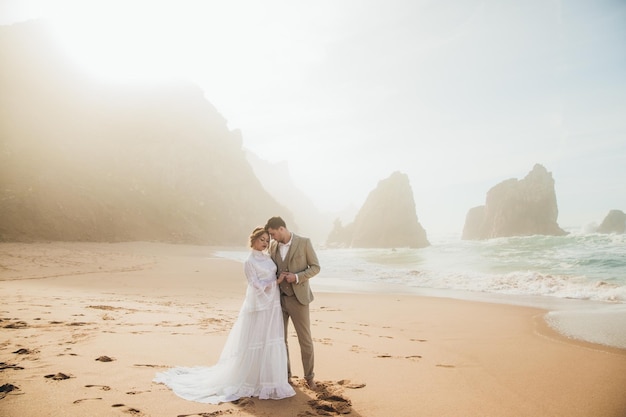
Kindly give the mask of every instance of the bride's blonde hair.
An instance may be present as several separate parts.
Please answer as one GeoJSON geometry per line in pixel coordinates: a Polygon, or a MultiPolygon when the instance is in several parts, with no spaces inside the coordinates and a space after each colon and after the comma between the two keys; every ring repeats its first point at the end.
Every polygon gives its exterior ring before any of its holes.
{"type": "Polygon", "coordinates": [[[268,233],[263,226],[257,226],[252,232],[249,237],[249,246],[252,248],[254,241],[255,241],[263,235],[268,233]]]}

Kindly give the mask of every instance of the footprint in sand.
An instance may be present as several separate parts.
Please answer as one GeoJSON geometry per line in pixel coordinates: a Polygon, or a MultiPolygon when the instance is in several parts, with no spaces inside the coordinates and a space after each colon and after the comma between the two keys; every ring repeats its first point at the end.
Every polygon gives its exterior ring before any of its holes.
{"type": "Polygon", "coordinates": [[[80,399],[73,401],[73,404],[78,404],[85,401],[92,400],[101,400],[104,398],[98,397],[96,398],[88,398],[80,399]]]}
{"type": "Polygon", "coordinates": [[[11,353],[18,354],[28,354],[37,353],[35,352],[37,351],[24,348],[21,348],[16,351],[15,351],[11,353]]]}
{"type": "Polygon", "coordinates": [[[26,322],[22,321],[18,321],[14,322],[4,326],[4,328],[11,329],[23,329],[28,327],[28,325],[26,322]]]}
{"type": "Polygon", "coordinates": [[[49,379],[58,380],[64,380],[72,378],[72,376],[62,373],[58,372],[60,373],[45,375],[44,377],[49,379]]]}
{"type": "Polygon", "coordinates": [[[105,385],[85,385],[85,387],[90,388],[94,387],[99,388],[104,391],[108,391],[112,389],[109,386],[105,385]]]}
{"type": "Polygon", "coordinates": [[[333,383],[327,382],[321,382],[318,389],[317,398],[307,402],[318,415],[349,414],[352,410],[351,408],[352,404],[350,400],[339,393],[333,383]]]}
{"type": "Polygon", "coordinates": [[[365,383],[353,382],[350,380],[341,380],[337,382],[337,383],[342,386],[349,389],[359,389],[365,387],[366,385],[365,383]]]}
{"type": "Polygon", "coordinates": [[[123,410],[124,412],[135,415],[143,415],[143,414],[140,410],[130,407],[128,407],[124,404],[113,404],[112,407],[115,408],[125,407],[123,410]]]}
{"type": "Polygon", "coordinates": [[[105,362],[111,362],[115,360],[115,359],[108,356],[101,356],[95,359],[96,361],[105,362]]]}
{"type": "Polygon", "coordinates": [[[20,366],[12,364],[8,364],[3,362],[0,362],[0,371],[7,369],[18,370],[23,370],[24,368],[20,366]]]}
{"type": "Polygon", "coordinates": [[[332,340],[329,338],[325,338],[321,339],[317,338],[314,338],[314,341],[321,344],[328,345],[332,346],[332,340]]]}
{"type": "MultiPolygon", "coordinates": [[[[408,356],[404,356],[405,359],[417,360],[422,358],[422,356],[420,355],[410,355],[408,356]]],[[[381,355],[377,355],[376,358],[393,358],[397,359],[402,357],[395,357],[391,355],[387,354],[379,354],[381,355]]]]}
{"type": "Polygon", "coordinates": [[[72,322],[65,325],[70,326],[77,326],[75,327],[81,326],[85,326],[90,324],[92,323],[82,322],[72,322]]]}
{"type": "Polygon", "coordinates": [[[319,400],[311,400],[307,403],[316,411],[318,415],[333,415],[328,413],[339,414],[347,414],[351,413],[351,404],[349,400],[345,399],[342,401],[331,401],[323,400],[317,399],[319,400]]]}
{"type": "Polygon", "coordinates": [[[353,345],[350,349],[350,351],[358,353],[363,351],[365,349],[357,345],[353,345]]]}
{"type": "Polygon", "coordinates": [[[133,366],[139,367],[143,367],[160,368],[167,368],[170,366],[164,365],[163,365],[145,364],[134,364],[133,366]]]}
{"type": "Polygon", "coordinates": [[[7,397],[5,396],[12,392],[20,390],[19,387],[9,383],[7,383],[0,386],[0,399],[7,397]]]}
{"type": "Polygon", "coordinates": [[[88,308],[95,309],[112,311],[113,310],[119,310],[120,308],[107,305],[90,305],[85,308],[88,308]]]}

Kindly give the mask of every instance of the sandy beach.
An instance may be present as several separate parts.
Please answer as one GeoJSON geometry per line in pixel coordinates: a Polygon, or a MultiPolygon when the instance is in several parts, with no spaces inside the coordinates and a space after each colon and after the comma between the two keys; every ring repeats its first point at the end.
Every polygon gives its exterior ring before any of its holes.
{"type": "MultiPolygon", "coordinates": [[[[151,382],[156,372],[173,366],[211,365],[216,361],[241,304],[246,284],[241,264],[212,256],[212,247],[150,243],[53,243],[0,243],[0,333],[0,413],[3,417],[34,416],[260,416],[294,417],[347,414],[353,416],[519,417],[523,416],[626,417],[626,351],[565,339],[546,326],[542,318],[546,311],[533,308],[408,295],[335,293],[316,291],[314,279],[310,282],[317,298],[311,306],[312,329],[315,342],[317,391],[310,390],[296,377],[296,396],[281,401],[250,399],[216,405],[199,404],[180,399],[164,386],[151,382]]],[[[289,337],[294,375],[302,375],[297,340],[293,331],[289,337]]]]}

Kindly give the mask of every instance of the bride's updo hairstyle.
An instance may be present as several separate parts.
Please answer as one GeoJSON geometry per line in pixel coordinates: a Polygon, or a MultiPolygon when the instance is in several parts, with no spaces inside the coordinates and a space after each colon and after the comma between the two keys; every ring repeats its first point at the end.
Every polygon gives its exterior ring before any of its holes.
{"type": "Polygon", "coordinates": [[[264,227],[260,226],[254,229],[249,237],[249,246],[252,248],[254,241],[255,241],[265,234],[267,234],[267,232],[264,227]]]}

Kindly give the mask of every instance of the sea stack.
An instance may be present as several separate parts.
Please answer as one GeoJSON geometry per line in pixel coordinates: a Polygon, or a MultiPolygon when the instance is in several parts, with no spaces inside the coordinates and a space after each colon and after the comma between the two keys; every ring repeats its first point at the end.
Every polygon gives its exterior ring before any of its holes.
{"type": "Polygon", "coordinates": [[[371,191],[352,224],[343,227],[340,221],[336,221],[327,241],[328,245],[360,248],[396,248],[401,247],[420,248],[429,246],[425,231],[419,222],[416,212],[414,198],[408,176],[400,172],[394,172],[389,178],[380,181],[375,189],[371,191]]]}
{"type": "Polygon", "coordinates": [[[502,237],[536,235],[563,235],[568,234],[557,225],[558,210],[553,177],[542,165],[536,164],[530,173],[521,181],[514,178],[503,181],[490,189],[487,194],[485,205],[472,208],[467,214],[462,236],[463,240],[479,240],[502,237]]]}
{"type": "Polygon", "coordinates": [[[604,219],[600,226],[598,227],[597,232],[606,234],[611,233],[621,234],[625,233],[626,229],[626,213],[620,210],[611,210],[604,219]]]}

